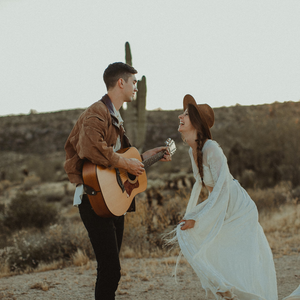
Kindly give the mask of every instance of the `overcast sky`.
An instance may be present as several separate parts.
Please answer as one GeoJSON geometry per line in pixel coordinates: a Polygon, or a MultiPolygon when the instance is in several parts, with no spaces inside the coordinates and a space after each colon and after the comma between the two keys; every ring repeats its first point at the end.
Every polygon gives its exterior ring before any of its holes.
{"type": "Polygon", "coordinates": [[[247,105],[300,100],[300,0],[155,0],[0,0],[0,115],[27,113],[32,109],[40,112],[44,112],[86,107],[101,98],[106,92],[102,77],[104,69],[111,63],[117,61],[125,61],[125,42],[130,41],[134,67],[140,72],[136,75],[139,80],[145,74],[147,81],[147,110],[159,108],[170,110],[182,108],[182,100],[185,94],[191,93],[199,103],[209,103],[212,107],[231,106],[236,104],[247,105]]]}

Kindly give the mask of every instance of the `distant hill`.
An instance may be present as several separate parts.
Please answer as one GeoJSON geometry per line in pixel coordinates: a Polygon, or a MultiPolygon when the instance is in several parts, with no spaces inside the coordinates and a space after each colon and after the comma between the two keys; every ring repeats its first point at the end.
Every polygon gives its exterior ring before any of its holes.
{"type": "MultiPolygon", "coordinates": [[[[300,143],[299,139],[300,125],[300,102],[286,102],[252,106],[236,106],[215,108],[215,124],[212,130],[213,137],[222,147],[227,157],[232,174],[247,187],[256,186],[260,187],[273,186],[283,180],[290,180],[294,186],[299,185],[300,179],[299,165],[300,161],[300,143]]],[[[63,169],[64,153],[64,144],[78,117],[85,109],[77,109],[46,113],[0,117],[0,156],[1,180],[20,181],[26,174],[35,173],[45,181],[60,180],[66,179],[63,169]]],[[[187,150],[187,146],[183,145],[180,135],[177,130],[179,124],[178,115],[183,111],[179,110],[171,111],[147,111],[147,136],[144,149],[148,149],[152,147],[162,145],[168,136],[176,141],[178,150],[173,158],[173,162],[165,164],[158,164],[149,171],[150,176],[158,176],[156,171],[174,173],[182,170],[187,172],[191,171],[187,150]]]]}

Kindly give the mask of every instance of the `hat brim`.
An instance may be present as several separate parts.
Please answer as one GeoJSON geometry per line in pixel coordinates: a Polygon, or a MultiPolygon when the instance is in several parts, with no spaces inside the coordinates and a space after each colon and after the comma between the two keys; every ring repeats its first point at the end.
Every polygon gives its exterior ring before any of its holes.
{"type": "Polygon", "coordinates": [[[189,94],[187,94],[186,96],[185,94],[183,101],[184,111],[187,109],[189,104],[193,105],[196,109],[197,111],[203,127],[203,129],[206,133],[207,137],[211,139],[212,137],[210,130],[214,123],[214,113],[212,109],[209,105],[205,104],[198,105],[195,100],[194,97],[189,94]],[[208,119],[206,118],[209,117],[208,119]]]}
{"type": "Polygon", "coordinates": [[[189,103],[190,104],[191,104],[197,108],[198,111],[196,100],[195,102],[195,99],[189,94],[188,94],[184,96],[183,102],[184,110],[186,110],[189,103]]]}

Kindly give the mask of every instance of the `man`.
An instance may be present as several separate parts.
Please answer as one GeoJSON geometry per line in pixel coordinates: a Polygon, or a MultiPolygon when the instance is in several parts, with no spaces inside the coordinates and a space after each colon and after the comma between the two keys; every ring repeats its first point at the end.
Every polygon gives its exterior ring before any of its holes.
{"type": "MultiPolygon", "coordinates": [[[[115,295],[121,275],[120,268],[119,254],[122,241],[124,225],[124,216],[107,218],[103,218],[97,215],[93,210],[87,196],[84,192],[82,173],[82,167],[85,160],[89,160],[94,164],[101,165],[107,168],[121,168],[136,176],[141,175],[144,171],[144,166],[138,159],[121,157],[116,151],[130,146],[129,140],[124,132],[123,121],[120,115],[119,110],[123,103],[132,101],[137,91],[137,80],[135,76],[137,72],[134,68],[121,62],[117,62],[109,65],[104,72],[103,78],[107,88],[107,94],[100,100],[92,105],[84,111],[77,121],[69,136],[65,145],[66,157],[65,170],[68,175],[70,182],[76,184],[76,189],[74,197],[74,205],[78,205],[81,218],[88,232],[91,243],[93,247],[98,265],[97,268],[97,277],[95,291],[95,299],[107,300],[115,299],[115,295]]],[[[142,154],[143,161],[167,147],[158,147],[147,151],[142,154]]],[[[166,153],[161,161],[167,161],[171,160],[170,154],[166,153]]],[[[133,211],[135,207],[134,199],[128,211],[133,211]]]]}

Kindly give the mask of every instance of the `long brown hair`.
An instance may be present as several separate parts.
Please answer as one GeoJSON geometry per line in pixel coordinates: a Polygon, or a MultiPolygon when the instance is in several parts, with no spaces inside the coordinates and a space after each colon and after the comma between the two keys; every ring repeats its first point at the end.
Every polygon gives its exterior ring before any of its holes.
{"type": "Polygon", "coordinates": [[[195,140],[197,143],[197,153],[196,151],[197,157],[197,161],[198,169],[203,183],[204,185],[203,178],[203,156],[202,149],[204,144],[206,140],[210,138],[209,134],[205,128],[202,121],[197,109],[194,105],[190,104],[188,104],[188,112],[191,123],[196,130],[197,132],[197,139],[195,140]]]}

